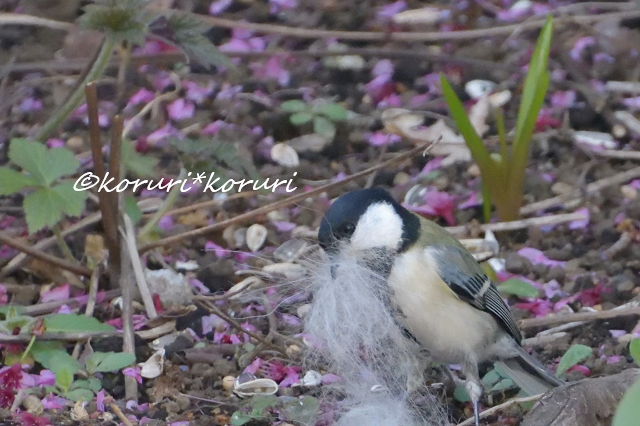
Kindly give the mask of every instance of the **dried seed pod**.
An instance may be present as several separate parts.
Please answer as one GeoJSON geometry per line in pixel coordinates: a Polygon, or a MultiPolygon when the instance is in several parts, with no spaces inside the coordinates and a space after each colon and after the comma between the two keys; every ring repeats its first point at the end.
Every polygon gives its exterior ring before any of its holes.
{"type": "Polygon", "coordinates": [[[297,167],[299,164],[299,160],[297,152],[292,148],[288,145],[284,143],[278,143],[273,146],[271,150],[271,156],[272,160],[281,165],[285,167],[297,167]]]}
{"type": "Polygon", "coordinates": [[[222,380],[222,387],[228,392],[233,392],[236,381],[236,377],[232,376],[225,376],[222,380]]]}
{"type": "Polygon", "coordinates": [[[239,396],[244,397],[258,395],[271,395],[275,394],[278,390],[278,384],[274,381],[270,379],[254,379],[239,384],[237,379],[234,388],[234,393],[239,396]]]}
{"type": "Polygon", "coordinates": [[[259,224],[253,224],[247,229],[246,236],[246,242],[249,249],[253,252],[258,251],[264,244],[266,240],[268,234],[267,230],[263,225],[259,224]]]}

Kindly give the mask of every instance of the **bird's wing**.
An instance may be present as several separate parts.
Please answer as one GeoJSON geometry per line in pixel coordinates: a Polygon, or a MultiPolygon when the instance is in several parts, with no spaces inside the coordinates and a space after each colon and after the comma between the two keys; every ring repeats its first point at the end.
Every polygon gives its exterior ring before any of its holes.
{"type": "Polygon", "coordinates": [[[484,273],[477,262],[464,247],[436,245],[428,247],[425,251],[428,257],[433,257],[440,277],[459,298],[476,308],[491,314],[495,317],[503,328],[520,344],[522,336],[509,309],[493,283],[484,273]]]}

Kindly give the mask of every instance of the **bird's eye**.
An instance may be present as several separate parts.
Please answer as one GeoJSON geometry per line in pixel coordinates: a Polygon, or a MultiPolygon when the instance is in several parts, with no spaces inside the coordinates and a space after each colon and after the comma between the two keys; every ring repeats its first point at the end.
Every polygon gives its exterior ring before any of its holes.
{"type": "Polygon", "coordinates": [[[351,222],[349,222],[345,224],[343,228],[344,229],[344,233],[348,235],[352,234],[355,230],[355,225],[351,222]]]}

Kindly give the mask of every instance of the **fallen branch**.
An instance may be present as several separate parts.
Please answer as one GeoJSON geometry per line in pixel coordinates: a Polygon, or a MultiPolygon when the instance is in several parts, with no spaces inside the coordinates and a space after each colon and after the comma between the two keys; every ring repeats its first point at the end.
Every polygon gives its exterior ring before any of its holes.
{"type": "Polygon", "coordinates": [[[640,177],[640,167],[636,167],[634,168],[617,174],[588,184],[584,189],[577,189],[561,195],[524,206],[520,209],[520,213],[524,215],[533,213],[560,205],[572,199],[579,198],[585,194],[597,192],[609,186],[622,184],[636,178],[640,177]]]}
{"type": "MultiPolygon", "coordinates": [[[[513,405],[525,403],[539,400],[544,394],[539,394],[537,395],[529,396],[525,397],[515,398],[508,400],[503,403],[485,410],[480,413],[480,418],[485,418],[492,415],[513,405]]],[[[456,426],[466,426],[474,424],[474,419],[475,418],[471,417],[456,426]]]]}
{"type": "Polygon", "coordinates": [[[426,144],[413,148],[388,160],[347,177],[340,181],[330,183],[303,193],[297,194],[258,208],[251,211],[217,223],[209,226],[189,231],[153,242],[142,246],[139,250],[140,254],[155,248],[167,245],[175,244],[186,239],[190,239],[216,231],[223,230],[229,226],[244,222],[257,216],[263,215],[272,211],[280,209],[318,195],[329,190],[345,185],[347,183],[367,175],[375,171],[411,157],[428,149],[433,144],[426,144]]]}
{"type": "MultiPolygon", "coordinates": [[[[483,224],[479,225],[478,229],[485,232],[490,231],[494,232],[503,231],[515,230],[538,226],[553,225],[579,220],[585,220],[586,218],[582,213],[572,213],[570,214],[562,214],[540,217],[524,219],[515,221],[483,224]]],[[[457,236],[466,235],[467,233],[467,226],[462,226],[450,227],[444,228],[451,233],[457,236]]]]}
{"type": "Polygon", "coordinates": [[[524,329],[538,327],[546,327],[552,325],[569,323],[581,321],[583,322],[601,320],[632,315],[640,315],[640,306],[635,306],[623,307],[622,309],[618,308],[603,311],[591,312],[580,312],[571,314],[557,315],[549,315],[544,317],[519,320],[519,328],[524,329]]]}
{"type": "Polygon", "coordinates": [[[48,254],[38,250],[4,234],[5,233],[0,232],[0,244],[4,244],[11,247],[32,257],[35,258],[59,268],[86,277],[91,277],[93,271],[86,267],[79,265],[70,262],[48,254]]]}

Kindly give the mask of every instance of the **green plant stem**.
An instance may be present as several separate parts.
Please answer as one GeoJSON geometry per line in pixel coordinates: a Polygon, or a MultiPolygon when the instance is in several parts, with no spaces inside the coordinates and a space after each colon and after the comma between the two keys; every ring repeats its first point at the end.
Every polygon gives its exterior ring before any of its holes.
{"type": "Polygon", "coordinates": [[[491,199],[491,195],[487,184],[482,180],[482,186],[483,208],[483,215],[485,223],[489,223],[491,219],[491,205],[492,207],[491,199]]]}
{"type": "Polygon", "coordinates": [[[31,349],[34,343],[35,343],[36,337],[35,335],[32,335],[29,343],[27,347],[22,355],[20,359],[20,362],[23,363],[31,349]]]}
{"type": "MultiPolygon", "coordinates": [[[[171,190],[161,206],[146,224],[141,229],[138,234],[138,241],[145,242],[149,234],[159,221],[173,206],[179,195],[181,185],[175,185],[171,190]]],[[[182,168],[178,177],[178,179],[185,179],[187,174],[186,170],[182,168]]]]}
{"type": "Polygon", "coordinates": [[[76,261],[70,248],[65,241],[60,228],[59,224],[56,224],[53,228],[56,238],[57,242],[65,257],[70,261],[75,263],[76,261]]]}
{"type": "Polygon", "coordinates": [[[64,105],[57,109],[56,111],[41,128],[36,136],[37,140],[43,142],[54,132],[71,113],[75,109],[80,105],[85,95],[85,85],[90,82],[99,78],[108,64],[115,46],[115,42],[110,37],[106,37],[103,42],[95,61],[81,84],[77,85],[73,92],[68,98],[64,105]]]}

